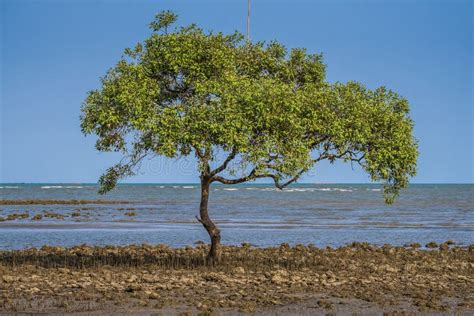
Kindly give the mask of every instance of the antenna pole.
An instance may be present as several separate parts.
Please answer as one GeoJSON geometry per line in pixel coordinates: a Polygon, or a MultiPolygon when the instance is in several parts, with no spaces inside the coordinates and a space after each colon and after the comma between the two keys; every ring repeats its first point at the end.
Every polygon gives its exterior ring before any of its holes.
{"type": "Polygon", "coordinates": [[[250,42],[250,21],[251,5],[251,0],[248,0],[248,6],[247,23],[247,41],[250,42]]]}

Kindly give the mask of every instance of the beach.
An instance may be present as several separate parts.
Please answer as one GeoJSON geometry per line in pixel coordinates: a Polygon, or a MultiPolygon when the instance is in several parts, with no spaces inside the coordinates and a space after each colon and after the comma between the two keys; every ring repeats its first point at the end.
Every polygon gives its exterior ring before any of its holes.
{"type": "Polygon", "coordinates": [[[47,247],[18,251],[0,251],[0,276],[1,314],[34,313],[92,315],[124,314],[149,315],[236,315],[252,313],[272,315],[379,315],[442,314],[471,315],[474,311],[474,245],[463,248],[448,242],[439,245],[431,244],[425,249],[420,250],[417,244],[405,247],[376,246],[365,243],[357,243],[334,249],[299,245],[291,248],[288,244],[267,248],[256,248],[246,244],[239,247],[223,247],[222,261],[218,266],[210,267],[203,263],[208,246],[201,244],[191,247],[174,249],[164,245],[149,245],[114,247],[100,247],[78,246],[73,248],[47,247]]]}

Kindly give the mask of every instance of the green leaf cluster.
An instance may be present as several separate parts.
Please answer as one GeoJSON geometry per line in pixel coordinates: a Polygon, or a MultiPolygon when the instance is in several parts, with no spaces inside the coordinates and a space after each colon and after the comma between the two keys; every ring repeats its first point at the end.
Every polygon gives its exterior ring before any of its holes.
{"type": "Polygon", "coordinates": [[[198,158],[201,177],[224,183],[238,183],[263,178],[271,178],[280,189],[298,180],[301,175],[322,160],[342,160],[360,164],[373,180],[385,182],[386,201],[390,203],[416,172],[417,144],[412,134],[413,123],[409,116],[409,105],[406,99],[383,87],[371,91],[358,82],[332,84],[326,81],[322,54],[308,54],[305,49],[298,48],[289,50],[279,43],[247,42],[239,32],[228,34],[205,32],[195,25],[167,30],[177,19],[172,12],[162,12],[150,25],[153,32],[144,42],[131,49],[126,49],[123,57],[101,80],[101,87],[89,93],[82,107],[81,126],[84,133],[98,135],[96,146],[99,151],[116,151],[124,153],[123,161],[101,176],[102,193],[110,190],[120,178],[133,174],[143,157],[156,155],[177,158],[194,155],[198,158]],[[226,157],[216,169],[211,168],[222,156],[224,152],[226,157]],[[220,176],[224,172],[235,177],[231,179],[220,176]]]}

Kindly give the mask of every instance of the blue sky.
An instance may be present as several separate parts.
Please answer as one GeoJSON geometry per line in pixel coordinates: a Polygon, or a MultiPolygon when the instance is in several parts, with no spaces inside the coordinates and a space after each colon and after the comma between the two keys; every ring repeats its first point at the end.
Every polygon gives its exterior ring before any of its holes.
{"type": "MultiPolygon", "coordinates": [[[[80,105],[89,90],[98,87],[99,79],[120,57],[124,48],[132,46],[150,33],[147,25],[158,11],[169,8],[179,14],[179,25],[195,22],[205,29],[226,32],[245,31],[247,0],[231,1],[144,1],[38,1],[2,0],[1,5],[1,33],[0,182],[95,182],[102,171],[119,159],[117,154],[95,152],[93,137],[83,137],[79,127],[80,105]]],[[[420,149],[418,174],[412,181],[419,183],[474,183],[473,168],[474,153],[473,134],[473,1],[289,1],[252,0],[251,38],[255,40],[279,40],[289,47],[305,47],[311,52],[322,52],[325,57],[328,78],[330,82],[356,80],[371,88],[385,85],[409,99],[420,149]]],[[[179,162],[155,158],[144,163],[141,173],[128,182],[197,182],[197,174],[192,160],[179,162]]],[[[339,164],[333,165],[321,164],[303,178],[303,182],[368,182],[368,177],[359,169],[352,170],[350,165],[339,164]]]]}

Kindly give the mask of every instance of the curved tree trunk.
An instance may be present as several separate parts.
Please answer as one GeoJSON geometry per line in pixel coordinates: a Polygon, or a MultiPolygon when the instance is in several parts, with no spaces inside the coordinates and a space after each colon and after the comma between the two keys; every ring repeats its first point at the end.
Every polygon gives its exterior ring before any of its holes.
{"type": "Polygon", "coordinates": [[[210,237],[211,241],[211,245],[210,250],[207,257],[207,263],[210,265],[215,265],[219,261],[220,257],[220,231],[218,228],[210,218],[208,212],[208,202],[210,183],[210,179],[206,177],[202,176],[201,179],[201,191],[200,214],[200,221],[208,233],[210,237]]]}

